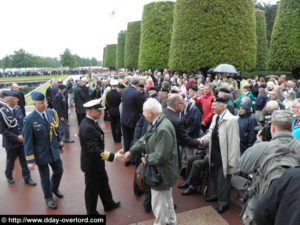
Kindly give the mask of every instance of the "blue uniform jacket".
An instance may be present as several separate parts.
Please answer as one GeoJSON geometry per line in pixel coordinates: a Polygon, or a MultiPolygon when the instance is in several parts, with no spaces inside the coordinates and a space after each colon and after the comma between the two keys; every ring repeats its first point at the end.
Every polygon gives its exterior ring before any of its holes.
{"type": "Polygon", "coordinates": [[[44,165],[56,161],[60,158],[60,154],[59,149],[63,148],[63,143],[62,139],[61,130],[58,125],[59,125],[59,120],[57,114],[54,110],[50,109],[46,109],[45,112],[47,116],[48,121],[51,122],[51,125],[46,122],[35,110],[24,119],[23,135],[24,139],[24,148],[26,159],[28,163],[35,163],[38,165],[44,165]]]}
{"type": "Polygon", "coordinates": [[[2,107],[0,110],[1,110],[0,115],[0,131],[3,135],[3,139],[2,146],[7,149],[10,149],[19,147],[23,145],[22,142],[18,142],[17,140],[18,136],[22,134],[23,122],[24,117],[20,107],[16,105],[14,108],[14,115],[13,112],[6,106],[2,107]],[[12,121],[15,117],[17,120],[11,124],[12,126],[16,125],[15,127],[9,128],[8,127],[4,120],[4,116],[6,117],[8,121],[12,121]],[[17,126],[16,124],[17,121],[17,126]]]}

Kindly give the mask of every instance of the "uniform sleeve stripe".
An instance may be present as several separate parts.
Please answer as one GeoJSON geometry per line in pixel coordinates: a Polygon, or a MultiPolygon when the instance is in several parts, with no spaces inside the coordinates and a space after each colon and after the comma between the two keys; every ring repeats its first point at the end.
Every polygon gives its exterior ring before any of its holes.
{"type": "Polygon", "coordinates": [[[27,161],[35,159],[34,155],[29,155],[31,156],[26,156],[26,159],[27,161]]]}
{"type": "Polygon", "coordinates": [[[63,141],[61,141],[58,143],[60,147],[61,146],[63,145],[63,141]]]}
{"type": "Polygon", "coordinates": [[[102,152],[101,155],[102,160],[108,160],[110,155],[110,152],[104,151],[106,152],[102,152]]]}

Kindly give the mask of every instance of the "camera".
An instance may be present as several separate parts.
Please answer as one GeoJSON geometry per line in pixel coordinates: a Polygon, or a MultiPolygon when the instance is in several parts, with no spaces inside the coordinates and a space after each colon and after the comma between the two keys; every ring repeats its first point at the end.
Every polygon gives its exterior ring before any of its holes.
{"type": "Polygon", "coordinates": [[[257,126],[254,128],[256,132],[261,131],[261,135],[263,139],[263,141],[270,141],[272,138],[270,128],[271,130],[271,115],[267,115],[265,116],[263,121],[260,122],[262,122],[262,126],[257,126]]]}

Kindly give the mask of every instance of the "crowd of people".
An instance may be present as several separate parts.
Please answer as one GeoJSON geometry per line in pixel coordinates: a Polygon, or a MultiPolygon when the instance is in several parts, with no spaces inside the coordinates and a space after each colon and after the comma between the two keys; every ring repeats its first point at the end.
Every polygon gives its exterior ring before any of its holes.
{"type": "MultiPolygon", "coordinates": [[[[74,143],[69,134],[68,109],[74,106],[80,128],[79,136],[82,149],[81,158],[81,168],[85,175],[86,188],[85,193],[87,214],[98,214],[96,207],[99,194],[106,210],[110,210],[119,207],[120,203],[113,200],[104,166],[104,160],[112,161],[117,160],[124,162],[125,166],[135,165],[137,167],[141,164],[154,166],[161,177],[160,185],[141,188],[134,178],[133,193],[138,196],[145,194],[144,208],[146,212],[153,211],[155,218],[155,224],[176,224],[175,204],[172,197],[172,190],[178,177],[182,176],[185,182],[179,185],[183,195],[190,195],[196,193],[204,182],[204,174],[211,176],[214,181],[214,187],[209,196],[204,196],[207,202],[217,201],[218,205],[216,209],[220,214],[229,209],[230,203],[231,178],[241,172],[242,176],[255,173],[263,163],[264,157],[280,146],[287,149],[298,159],[300,152],[300,80],[287,80],[285,75],[267,80],[258,77],[241,79],[235,74],[182,74],[172,73],[166,69],[162,73],[158,71],[132,72],[120,71],[94,71],[91,75],[91,82],[84,76],[74,81],[71,77],[65,82],[52,80],[45,96],[35,91],[32,96],[36,111],[26,116],[23,124],[24,113],[14,114],[14,109],[21,112],[21,107],[16,106],[21,97],[17,89],[2,93],[0,121],[0,131],[3,136],[3,145],[7,152],[6,178],[9,183],[13,183],[12,170],[17,154],[19,156],[25,182],[31,185],[35,185],[26,166],[26,160],[30,169],[34,169],[34,162],[38,165],[47,206],[54,209],[56,205],[52,197],[52,192],[59,197],[64,197],[58,188],[63,169],[59,154],[53,159],[48,154],[57,149],[63,150],[63,143],[74,143]],[[100,110],[104,110],[104,120],[110,121],[114,143],[122,143],[123,149],[114,154],[104,151],[104,134],[97,122],[101,114],[100,110]],[[39,141],[50,143],[47,148],[32,150],[39,141]],[[50,182],[48,164],[52,167],[54,174],[50,182]],[[12,153],[11,141],[19,150],[12,153]],[[42,126],[49,132],[41,133],[42,126]],[[106,182],[97,182],[100,178],[106,182]],[[39,154],[45,152],[45,157],[39,154]],[[42,141],[41,136],[47,138],[42,141]],[[268,146],[274,146],[271,150],[268,146]]],[[[268,207],[260,204],[259,200],[266,202],[269,186],[274,195],[278,194],[274,188],[273,179],[262,194],[258,191],[255,195],[258,206],[267,212],[255,212],[256,207],[246,210],[243,220],[246,225],[255,221],[259,224],[267,224],[260,221],[271,221],[268,207]]],[[[273,211],[273,221],[283,221],[282,215],[290,209],[271,206],[273,211]]],[[[282,182],[280,178],[285,171],[275,178],[286,186],[287,179],[297,174],[288,174],[282,182]]],[[[298,160],[281,168],[296,167],[298,160]]],[[[293,214],[299,217],[298,208],[293,214]]]]}

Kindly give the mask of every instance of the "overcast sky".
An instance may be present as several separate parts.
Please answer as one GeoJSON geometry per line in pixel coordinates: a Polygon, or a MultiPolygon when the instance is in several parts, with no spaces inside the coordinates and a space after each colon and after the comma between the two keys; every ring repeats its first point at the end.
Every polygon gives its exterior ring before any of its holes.
{"type": "MultiPolygon", "coordinates": [[[[142,16],[143,6],[148,3],[155,1],[153,0],[0,0],[0,6],[1,10],[0,17],[1,24],[0,53],[0,58],[13,53],[16,50],[22,48],[26,51],[35,55],[43,56],[58,57],[67,48],[71,49],[73,54],[77,54],[81,57],[95,57],[101,61],[103,49],[107,44],[112,44],[117,43],[117,38],[119,31],[127,29],[127,23],[133,21],[141,20],[142,16]]],[[[260,2],[275,3],[279,0],[259,0],[260,2]]]]}

